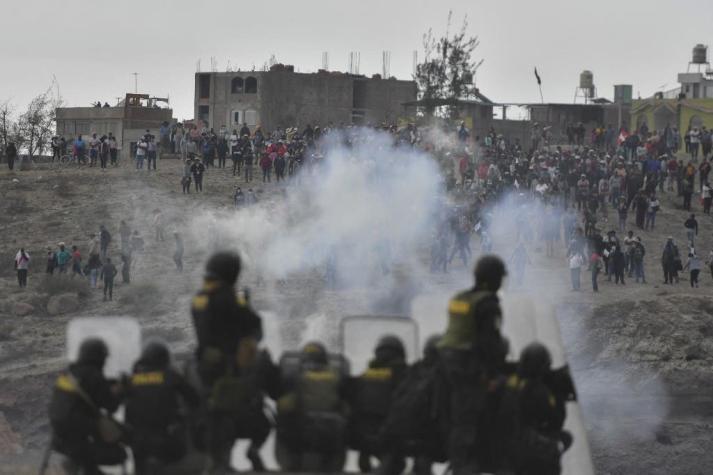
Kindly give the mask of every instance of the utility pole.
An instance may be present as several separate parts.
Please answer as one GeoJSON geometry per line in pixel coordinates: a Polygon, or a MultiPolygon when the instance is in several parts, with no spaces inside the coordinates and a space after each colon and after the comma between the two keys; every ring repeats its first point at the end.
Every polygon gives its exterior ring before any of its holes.
{"type": "Polygon", "coordinates": [[[138,91],[138,77],[139,73],[135,72],[131,74],[135,75],[134,76],[135,82],[135,92],[137,95],[138,91]]]}

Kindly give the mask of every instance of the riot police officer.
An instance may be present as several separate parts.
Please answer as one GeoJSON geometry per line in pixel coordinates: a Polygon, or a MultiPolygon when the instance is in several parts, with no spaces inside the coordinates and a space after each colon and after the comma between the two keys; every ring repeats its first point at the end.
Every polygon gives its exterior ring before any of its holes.
{"type": "Polygon", "coordinates": [[[391,466],[382,470],[401,472],[404,464],[403,458],[394,457],[384,452],[380,438],[380,433],[383,424],[389,413],[394,392],[401,382],[407,371],[406,356],[403,342],[397,337],[390,334],[381,338],[375,348],[375,354],[366,371],[351,381],[351,387],[349,391],[352,410],[350,421],[350,447],[360,452],[359,459],[360,470],[364,473],[372,472],[371,456],[376,456],[382,460],[382,464],[386,462],[391,466]]]}
{"type": "Polygon", "coordinates": [[[494,430],[491,407],[496,401],[492,389],[502,371],[508,350],[507,340],[500,333],[502,314],[497,293],[506,274],[505,266],[501,259],[492,255],[486,255],[479,260],[475,269],[475,286],[456,295],[448,304],[449,319],[446,333],[438,345],[440,349],[444,378],[442,390],[447,394],[442,398],[448,406],[443,408],[445,420],[444,429],[446,433],[449,459],[455,475],[478,473],[492,468],[494,463],[492,441],[490,433],[494,430]]]}
{"type": "Polygon", "coordinates": [[[52,449],[68,457],[68,465],[75,469],[79,468],[87,475],[101,475],[98,465],[118,465],[126,459],[126,452],[120,441],[123,437],[118,425],[101,415],[101,409],[112,415],[120,404],[123,391],[120,384],[104,378],[103,369],[109,351],[103,340],[96,338],[90,338],[83,341],[79,350],[78,360],[69,366],[68,370],[60,375],[56,381],[49,407],[49,414],[52,431],[52,449]],[[107,425],[112,426],[107,432],[107,425]]]}
{"type": "Polygon", "coordinates": [[[240,272],[240,257],[231,252],[218,252],[211,257],[207,264],[203,288],[192,300],[193,321],[197,337],[196,359],[198,372],[208,399],[208,427],[207,442],[214,472],[230,471],[230,453],[236,437],[234,419],[253,398],[257,389],[246,376],[254,365],[257,345],[262,336],[262,327],[260,318],[245,301],[238,297],[235,286],[240,272]]]}
{"type": "MultiPolygon", "coordinates": [[[[406,456],[414,458],[412,473],[416,475],[432,475],[431,467],[434,461],[444,462],[446,458],[440,437],[435,408],[437,373],[439,369],[439,358],[437,344],[443,335],[433,335],[425,342],[423,358],[408,369],[406,376],[394,393],[390,411],[382,430],[382,444],[395,461],[406,456]]],[[[379,473],[390,474],[389,469],[399,467],[395,464],[388,461],[380,466],[379,473]]]]}
{"type": "Polygon", "coordinates": [[[304,346],[295,367],[288,369],[284,355],[281,363],[283,395],[278,401],[277,448],[277,459],[284,471],[307,471],[329,473],[340,472],[345,462],[346,448],[346,418],[347,406],[344,398],[345,388],[346,364],[342,363],[341,368],[332,368],[326,349],[321,343],[313,342],[304,346]]]}
{"type": "Polygon", "coordinates": [[[126,402],[126,420],[133,431],[131,445],[136,467],[136,472],[140,475],[146,473],[148,463],[155,461],[156,465],[173,463],[181,459],[186,454],[188,434],[185,414],[182,413],[184,407],[195,410],[200,402],[198,393],[187,383],[183,377],[171,367],[171,360],[168,348],[162,343],[155,341],[147,344],[135,365],[126,402]]]}
{"type": "Polygon", "coordinates": [[[523,349],[516,373],[509,377],[505,386],[500,404],[499,431],[498,437],[502,444],[502,468],[520,475],[558,475],[561,470],[560,463],[561,455],[572,444],[572,437],[569,432],[562,430],[566,415],[565,401],[575,399],[574,387],[566,367],[555,371],[551,371],[551,356],[546,347],[536,341],[523,349]]]}

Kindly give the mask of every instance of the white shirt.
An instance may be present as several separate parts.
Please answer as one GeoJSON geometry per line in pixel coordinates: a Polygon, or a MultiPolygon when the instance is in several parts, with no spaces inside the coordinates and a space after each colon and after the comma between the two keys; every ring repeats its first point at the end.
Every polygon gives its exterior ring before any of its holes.
{"type": "Polygon", "coordinates": [[[584,263],[583,257],[578,253],[576,253],[570,257],[569,262],[569,268],[572,269],[576,269],[581,268],[584,263]]]}

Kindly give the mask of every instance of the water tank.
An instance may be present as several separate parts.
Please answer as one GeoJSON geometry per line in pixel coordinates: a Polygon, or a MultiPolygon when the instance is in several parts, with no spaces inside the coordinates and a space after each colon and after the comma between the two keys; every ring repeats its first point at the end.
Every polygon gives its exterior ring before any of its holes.
{"type": "Polygon", "coordinates": [[[694,46],[692,56],[692,64],[703,64],[707,63],[707,46],[702,44],[698,44],[694,46]]]}
{"type": "Polygon", "coordinates": [[[593,77],[593,73],[588,70],[584,70],[580,75],[580,88],[583,89],[590,89],[590,90],[594,88],[593,77]]]}

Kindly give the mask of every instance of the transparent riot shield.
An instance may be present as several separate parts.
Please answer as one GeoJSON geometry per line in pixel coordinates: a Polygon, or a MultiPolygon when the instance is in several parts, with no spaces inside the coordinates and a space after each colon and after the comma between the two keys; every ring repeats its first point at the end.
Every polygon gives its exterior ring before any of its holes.
{"type": "Polygon", "coordinates": [[[141,351],[141,329],[137,320],[129,317],[84,317],[72,319],[69,323],[67,329],[67,357],[71,362],[76,361],[81,343],[86,339],[92,337],[99,337],[108,345],[109,355],[105,365],[104,372],[107,377],[116,377],[123,373],[130,373],[133,365],[140,355],[141,351]]]}
{"type": "MultiPolygon", "coordinates": [[[[522,293],[504,293],[500,294],[503,311],[503,332],[510,342],[510,352],[508,358],[513,361],[517,360],[522,349],[532,341],[538,341],[546,345],[551,352],[554,369],[566,364],[564,349],[554,308],[546,299],[522,293]]],[[[593,475],[594,473],[590,450],[580,408],[577,402],[568,402],[567,407],[567,418],[564,427],[574,435],[574,443],[562,458],[563,475],[593,475]]],[[[420,327],[423,338],[428,338],[431,334],[444,332],[447,324],[447,307],[450,296],[445,294],[419,295],[412,302],[412,318],[420,327]]]]}
{"type": "Polygon", "coordinates": [[[340,341],[341,351],[351,364],[352,374],[359,374],[367,368],[369,360],[373,358],[374,349],[381,336],[392,335],[399,337],[405,346],[407,362],[412,363],[420,357],[419,333],[417,324],[408,317],[369,315],[367,316],[351,316],[343,318],[340,323],[340,341]]]}

